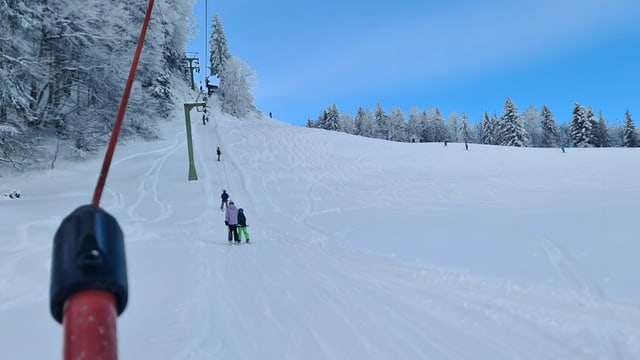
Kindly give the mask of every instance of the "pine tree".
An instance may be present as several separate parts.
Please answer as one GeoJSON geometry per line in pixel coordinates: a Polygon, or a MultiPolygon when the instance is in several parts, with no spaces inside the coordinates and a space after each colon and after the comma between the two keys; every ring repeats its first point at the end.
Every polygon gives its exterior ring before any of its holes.
{"type": "Polygon", "coordinates": [[[611,142],[609,134],[609,128],[603,115],[602,111],[600,111],[599,115],[598,126],[598,130],[599,134],[598,136],[600,140],[600,146],[603,147],[607,147],[611,146],[611,142]]]}
{"type": "Polygon", "coordinates": [[[498,144],[497,139],[496,131],[497,127],[497,120],[495,114],[493,117],[489,117],[488,113],[489,112],[485,111],[482,124],[482,131],[481,144],[494,145],[498,144]]]}
{"type": "Polygon", "coordinates": [[[374,120],[374,116],[371,110],[368,109],[366,110],[360,107],[356,115],[355,124],[355,133],[360,136],[367,137],[374,137],[375,129],[374,120]]]}
{"type": "Polygon", "coordinates": [[[570,136],[575,147],[593,147],[593,137],[592,124],[588,118],[587,111],[584,107],[577,103],[574,106],[574,108],[570,128],[570,136]]]}
{"type": "Polygon", "coordinates": [[[389,118],[385,111],[382,107],[380,103],[377,103],[375,114],[376,135],[374,136],[377,138],[389,140],[389,118]]]}
{"type": "Polygon", "coordinates": [[[629,110],[627,110],[625,116],[625,121],[623,133],[623,147],[640,147],[640,141],[638,135],[636,131],[635,125],[629,110]]]}
{"type": "Polygon", "coordinates": [[[389,116],[389,134],[388,139],[394,141],[406,141],[406,124],[404,114],[401,109],[396,107],[392,109],[391,113],[389,116]]]}
{"type": "Polygon", "coordinates": [[[542,131],[540,125],[541,125],[540,114],[535,105],[531,105],[524,113],[520,115],[520,119],[524,129],[524,138],[526,146],[538,146],[541,141],[540,139],[542,131]]]}
{"type": "Polygon", "coordinates": [[[475,138],[474,134],[473,133],[473,129],[469,126],[467,117],[466,113],[462,113],[462,123],[461,132],[462,140],[466,143],[472,142],[475,138]]]}
{"type": "Polygon", "coordinates": [[[219,78],[220,79],[221,75],[224,71],[224,67],[228,62],[231,56],[227,43],[227,39],[221,19],[219,15],[215,13],[212,23],[212,30],[210,42],[210,64],[211,74],[219,78]]]}
{"type": "Polygon", "coordinates": [[[307,119],[306,127],[309,128],[313,128],[317,127],[314,121],[310,119],[307,119]]]}
{"type": "Polygon", "coordinates": [[[450,141],[455,142],[461,141],[461,137],[459,132],[461,124],[461,119],[459,115],[454,111],[452,111],[449,115],[447,122],[447,128],[448,132],[451,136],[450,141]]]}
{"type": "Polygon", "coordinates": [[[551,111],[548,106],[544,105],[541,111],[541,126],[542,132],[540,145],[543,147],[556,147],[558,144],[558,131],[556,123],[553,115],[551,111]]]}
{"type": "Polygon", "coordinates": [[[444,118],[441,113],[437,106],[434,110],[433,117],[431,121],[433,124],[434,134],[433,141],[438,142],[442,142],[450,139],[451,137],[445,125],[444,118]]]}
{"type": "Polygon", "coordinates": [[[516,106],[510,98],[507,98],[504,106],[503,115],[500,122],[499,132],[500,134],[500,145],[507,146],[526,147],[525,138],[525,130],[520,120],[516,106]]]}
{"type": "Polygon", "coordinates": [[[407,123],[407,138],[411,141],[419,140],[419,142],[426,141],[422,136],[425,129],[423,118],[423,112],[418,109],[414,107],[415,108],[410,109],[409,115],[409,119],[407,123]]]}
{"type": "MultiPolygon", "coordinates": [[[[429,111],[423,111],[416,114],[417,118],[418,133],[420,137],[423,142],[434,142],[436,137],[436,136],[435,110],[429,111]]],[[[444,122],[442,125],[444,126],[444,122]]]]}
{"type": "Polygon", "coordinates": [[[340,114],[336,105],[337,104],[332,104],[324,111],[323,115],[323,120],[320,125],[323,129],[327,130],[336,131],[340,131],[340,127],[339,122],[340,114]]]}
{"type": "Polygon", "coordinates": [[[354,135],[363,136],[364,136],[365,130],[364,132],[365,124],[364,118],[365,116],[365,110],[361,107],[359,107],[356,114],[354,126],[354,135]]]}
{"type": "Polygon", "coordinates": [[[233,56],[223,65],[223,70],[220,74],[220,85],[219,90],[221,94],[221,110],[226,113],[238,117],[246,116],[249,112],[256,110],[254,103],[254,99],[251,93],[251,88],[255,78],[255,74],[244,61],[237,57],[233,56]]]}
{"type": "Polygon", "coordinates": [[[344,132],[350,134],[354,134],[355,132],[355,121],[353,117],[348,113],[341,113],[339,117],[339,129],[338,131],[344,132]]]}
{"type": "Polygon", "coordinates": [[[587,120],[590,124],[592,130],[591,131],[592,136],[591,139],[591,145],[594,147],[601,147],[601,141],[600,136],[601,132],[599,128],[599,124],[596,118],[592,108],[590,106],[586,108],[586,114],[587,120]]]}

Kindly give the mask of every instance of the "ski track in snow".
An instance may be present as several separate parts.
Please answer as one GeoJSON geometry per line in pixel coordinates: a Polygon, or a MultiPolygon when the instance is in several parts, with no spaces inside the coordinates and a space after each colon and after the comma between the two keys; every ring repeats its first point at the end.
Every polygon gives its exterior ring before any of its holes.
{"type": "MultiPolygon", "coordinates": [[[[148,152],[131,155],[118,160],[113,163],[114,171],[117,171],[118,165],[128,162],[138,162],[142,164],[146,164],[150,161],[142,161],[148,158],[152,158],[151,166],[143,173],[138,175],[141,180],[136,188],[137,192],[137,196],[124,196],[123,194],[115,192],[109,188],[109,192],[114,199],[114,204],[116,209],[125,206],[126,199],[131,198],[135,199],[128,207],[127,212],[131,221],[152,222],[161,222],[167,219],[171,214],[171,205],[161,199],[159,185],[161,181],[160,173],[163,169],[164,163],[179,150],[183,150],[185,133],[181,132],[175,135],[174,142],[168,146],[164,148],[148,152]],[[143,214],[149,213],[156,213],[157,215],[152,218],[145,218],[143,214]],[[148,207],[154,207],[155,211],[150,211],[148,207]],[[144,207],[144,211],[139,211],[140,207],[144,207]]],[[[125,174],[129,176],[132,174],[125,174]]]]}

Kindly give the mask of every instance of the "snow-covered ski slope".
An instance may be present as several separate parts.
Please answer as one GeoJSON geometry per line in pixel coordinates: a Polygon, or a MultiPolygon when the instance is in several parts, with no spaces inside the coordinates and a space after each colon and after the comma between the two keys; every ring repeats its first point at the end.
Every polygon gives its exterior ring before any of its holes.
{"type": "MultiPolygon", "coordinates": [[[[118,147],[101,206],[117,218],[125,234],[130,285],[130,303],[118,323],[121,359],[494,359],[640,359],[640,310],[638,210],[640,199],[640,149],[539,149],[526,149],[473,145],[465,152],[463,144],[394,143],[320,130],[296,127],[263,118],[236,119],[219,113],[214,103],[209,125],[203,126],[198,112],[192,111],[195,161],[199,181],[187,181],[188,167],[186,132],[180,103],[173,119],[163,127],[163,140],[118,147]],[[229,247],[219,200],[222,188],[246,211],[252,243],[229,247]],[[222,161],[216,162],[215,147],[223,149],[222,161]]],[[[20,189],[21,200],[0,199],[0,359],[53,359],[61,357],[62,329],[48,314],[48,291],[52,237],[62,219],[76,207],[89,202],[102,158],[84,163],[58,162],[55,171],[0,179],[2,190],[20,189]]]]}

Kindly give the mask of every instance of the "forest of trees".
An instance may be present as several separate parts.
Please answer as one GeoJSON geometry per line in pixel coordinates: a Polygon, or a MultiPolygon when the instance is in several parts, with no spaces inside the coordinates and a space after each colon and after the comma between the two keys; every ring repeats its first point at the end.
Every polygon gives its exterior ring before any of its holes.
{"type": "Polygon", "coordinates": [[[640,147],[640,139],[630,112],[626,111],[624,124],[616,127],[607,123],[601,112],[597,118],[591,108],[576,103],[569,124],[558,125],[549,107],[543,106],[540,111],[533,105],[521,114],[512,99],[506,98],[502,115],[485,113],[481,121],[471,124],[465,113],[459,114],[452,112],[446,120],[438,108],[428,110],[410,109],[408,121],[401,109],[395,108],[388,115],[379,103],[375,110],[359,108],[354,119],[349,113],[341,114],[335,104],[330,105],[316,120],[307,120],[307,127],[338,131],[366,137],[402,142],[459,142],[522,147],[640,147]]]}
{"type": "MultiPolygon", "coordinates": [[[[89,0],[80,2],[69,0],[26,0],[22,1],[0,0],[0,168],[23,169],[32,165],[53,164],[58,156],[82,158],[104,147],[111,133],[142,26],[147,4],[139,1],[89,0]]],[[[159,119],[166,119],[175,106],[175,82],[189,82],[189,66],[185,53],[193,21],[192,11],[195,0],[176,2],[156,1],[149,26],[120,138],[154,139],[159,135],[159,119]]],[[[230,53],[220,17],[216,14],[213,19],[208,68],[220,83],[215,95],[220,99],[223,112],[239,117],[256,110],[251,90],[255,75],[246,63],[230,53]]]]}
{"type": "MultiPolygon", "coordinates": [[[[0,0],[0,122],[0,165],[21,168],[34,163],[51,162],[60,153],[71,156],[83,157],[104,145],[109,136],[126,81],[146,10],[146,3],[138,1],[88,0],[80,2],[69,0],[0,0]]],[[[156,1],[143,50],[122,133],[123,138],[153,138],[158,136],[157,119],[163,119],[173,109],[172,80],[184,81],[183,58],[188,39],[188,24],[192,23],[193,0],[177,2],[156,1]]]]}

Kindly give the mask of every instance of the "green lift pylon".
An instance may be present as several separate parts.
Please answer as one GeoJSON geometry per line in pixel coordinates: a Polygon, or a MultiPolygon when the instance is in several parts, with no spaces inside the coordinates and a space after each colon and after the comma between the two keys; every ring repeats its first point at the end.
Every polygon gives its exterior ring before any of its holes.
{"type": "Polygon", "coordinates": [[[190,112],[194,107],[201,106],[206,106],[206,102],[200,102],[196,103],[185,103],[184,106],[186,126],[187,138],[188,148],[189,164],[189,168],[188,181],[194,181],[198,179],[195,167],[193,152],[192,136],[191,127],[190,116],[190,112]]]}

